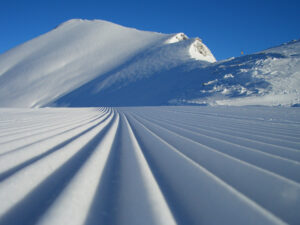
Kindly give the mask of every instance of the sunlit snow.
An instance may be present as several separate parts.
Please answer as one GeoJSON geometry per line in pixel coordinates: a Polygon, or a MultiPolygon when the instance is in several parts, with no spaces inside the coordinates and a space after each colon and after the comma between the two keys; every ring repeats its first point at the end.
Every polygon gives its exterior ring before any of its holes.
{"type": "Polygon", "coordinates": [[[253,54],[217,61],[207,46],[198,38],[188,38],[184,33],[168,34],[142,31],[117,25],[106,21],[76,19],[65,22],[51,31],[0,55],[0,225],[65,224],[79,225],[110,224],[127,225],[220,224],[300,224],[300,110],[300,100],[300,41],[294,41],[253,54]]]}

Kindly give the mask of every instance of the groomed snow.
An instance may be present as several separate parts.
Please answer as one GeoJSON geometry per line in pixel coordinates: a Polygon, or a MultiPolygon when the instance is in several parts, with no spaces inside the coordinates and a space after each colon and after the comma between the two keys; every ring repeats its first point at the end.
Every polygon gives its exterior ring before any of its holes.
{"type": "Polygon", "coordinates": [[[300,220],[300,127],[299,108],[244,107],[176,107],[86,108],[5,109],[0,109],[0,225],[59,224],[163,224],[298,224],[300,220]]]}

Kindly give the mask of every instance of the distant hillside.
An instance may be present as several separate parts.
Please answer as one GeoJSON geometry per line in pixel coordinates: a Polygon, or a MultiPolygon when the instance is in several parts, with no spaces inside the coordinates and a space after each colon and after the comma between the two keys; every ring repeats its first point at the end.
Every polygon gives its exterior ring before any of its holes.
{"type": "Polygon", "coordinates": [[[296,105],[300,103],[300,72],[300,45],[297,41],[251,55],[226,60],[217,62],[211,52],[199,38],[188,38],[184,33],[174,34],[165,34],[142,31],[117,25],[109,22],[98,20],[90,21],[77,19],[68,21],[51,31],[0,55],[0,107],[29,107],[62,106],[79,107],[102,106],[132,106],[194,104],[207,105],[296,105]]]}

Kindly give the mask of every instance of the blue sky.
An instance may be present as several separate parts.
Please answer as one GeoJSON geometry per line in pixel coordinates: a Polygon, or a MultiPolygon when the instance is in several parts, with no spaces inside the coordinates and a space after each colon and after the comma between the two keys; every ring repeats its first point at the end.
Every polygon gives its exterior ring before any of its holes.
{"type": "Polygon", "coordinates": [[[300,38],[300,1],[296,0],[209,0],[205,1],[197,0],[158,0],[144,1],[132,0],[121,1],[111,0],[107,1],[95,0],[48,0],[0,0],[0,53],[50,30],[59,24],[69,19],[75,18],[92,19],[103,19],[126,26],[144,30],[155,31],[165,33],[172,33],[183,32],[192,37],[200,37],[211,50],[218,60],[240,55],[242,50],[247,55],[291,40],[300,38]]]}

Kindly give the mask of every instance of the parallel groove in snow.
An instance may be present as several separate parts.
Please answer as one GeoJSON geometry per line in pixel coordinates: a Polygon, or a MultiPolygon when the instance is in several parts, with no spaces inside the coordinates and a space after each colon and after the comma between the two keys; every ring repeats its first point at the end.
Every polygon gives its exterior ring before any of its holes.
{"type": "Polygon", "coordinates": [[[85,126],[88,124],[98,120],[102,117],[100,116],[95,119],[91,120],[88,122],[84,123],[80,123],[78,124],[73,122],[73,126],[66,126],[60,127],[63,129],[56,129],[53,133],[52,129],[47,132],[43,132],[39,135],[35,135],[30,137],[31,138],[26,137],[23,139],[19,139],[19,142],[16,140],[12,142],[2,144],[2,152],[0,153],[1,157],[3,155],[9,154],[9,153],[24,149],[24,148],[32,146],[33,144],[37,144],[42,142],[47,141],[56,137],[63,138],[64,140],[65,134],[63,137],[62,134],[68,133],[77,129],[78,127],[85,126]],[[12,149],[11,145],[15,147],[12,149]]]}
{"type": "Polygon", "coordinates": [[[81,136],[104,121],[108,117],[105,117],[99,121],[90,121],[84,125],[78,126],[76,128],[84,126],[84,130],[80,129],[80,130],[73,128],[68,132],[63,132],[63,136],[58,134],[55,136],[46,138],[43,140],[36,141],[29,145],[25,145],[23,148],[15,149],[10,152],[6,155],[2,155],[0,159],[0,181],[9,175],[42,158],[56,151],[65,146],[77,138],[81,136]],[[41,148],[41,144],[47,146],[47,148],[41,148]],[[51,141],[52,143],[48,142],[51,141]],[[2,171],[7,170],[4,172],[2,171]],[[12,167],[15,166],[15,168],[12,167]]]}
{"type": "MultiPolygon", "coordinates": [[[[300,151],[299,147],[300,141],[299,135],[297,130],[293,130],[293,133],[288,135],[293,135],[293,137],[289,136],[282,136],[270,137],[271,131],[266,131],[263,133],[258,133],[258,129],[263,127],[265,123],[264,121],[261,121],[258,127],[256,126],[255,132],[251,132],[252,127],[246,123],[242,126],[235,126],[235,123],[231,121],[230,122],[226,121],[214,121],[218,123],[218,125],[216,128],[210,127],[209,122],[213,120],[199,117],[197,120],[189,120],[192,118],[188,118],[188,122],[185,117],[182,122],[183,124],[196,126],[200,128],[208,129],[213,131],[218,130],[227,133],[233,133],[233,135],[237,135],[239,137],[249,138],[253,140],[258,140],[265,143],[274,144],[279,147],[283,146],[285,148],[289,148],[292,150],[300,151]]],[[[279,128],[274,126],[273,131],[277,131],[279,128]]],[[[217,119],[214,117],[213,121],[217,119]]]]}
{"type": "MultiPolygon", "coordinates": [[[[89,147],[102,136],[101,129],[106,129],[105,126],[99,126],[85,135],[85,137],[76,139],[73,144],[71,143],[61,151],[57,152],[56,155],[51,155],[43,160],[41,160],[26,169],[26,173],[19,172],[19,173],[10,179],[5,180],[3,184],[4,188],[15,189],[13,191],[20,194],[14,196],[6,196],[10,198],[12,203],[7,205],[12,207],[5,209],[8,210],[3,219],[2,223],[7,224],[31,224],[36,222],[48,209],[53,203],[69,182],[80,169],[84,162],[94,150],[89,147]],[[24,184],[21,190],[16,190],[18,187],[13,186],[12,181],[15,177],[21,182],[26,182],[29,178],[27,177],[30,173],[34,179],[24,187],[24,184]],[[15,214],[19,214],[21,217],[15,217],[15,214]],[[18,204],[13,205],[14,202],[18,202],[18,204]],[[23,199],[24,194],[26,197],[23,199]]],[[[6,198],[4,196],[0,196],[0,198],[6,198]]]]}
{"type": "MultiPolygon", "coordinates": [[[[56,130],[60,130],[61,128],[65,128],[69,126],[74,127],[72,126],[77,125],[74,123],[74,119],[73,119],[69,121],[64,121],[64,122],[63,126],[61,122],[56,122],[58,123],[50,126],[49,126],[29,128],[28,131],[24,130],[18,130],[18,132],[14,131],[4,137],[1,137],[1,139],[3,138],[6,140],[0,143],[1,145],[4,144],[8,143],[13,142],[27,138],[29,139],[30,138],[36,135],[36,136],[40,136],[43,133],[48,133],[52,131],[54,131],[54,133],[58,133],[57,132],[56,130]]],[[[81,124],[89,121],[94,118],[98,118],[100,116],[95,116],[91,118],[85,118],[84,120],[80,120],[75,123],[81,124]]]]}
{"type": "MultiPolygon", "coordinates": [[[[218,122],[218,127],[212,127],[207,124],[207,120],[200,119],[196,120],[190,120],[185,119],[182,124],[177,124],[177,121],[174,119],[172,120],[167,117],[163,117],[163,120],[171,122],[181,126],[188,126],[193,127],[197,129],[204,129],[205,131],[210,130],[213,132],[221,133],[224,135],[238,136],[239,138],[244,137],[242,138],[247,139],[258,142],[257,138],[263,137],[263,139],[258,141],[267,144],[269,144],[265,142],[266,136],[267,135],[261,134],[262,136],[257,135],[257,131],[254,136],[253,134],[248,133],[245,135],[246,132],[248,132],[247,126],[244,126],[244,129],[236,129],[238,128],[233,129],[228,126],[230,124],[224,125],[221,124],[223,123],[218,122]],[[252,139],[250,138],[253,137],[252,139]]],[[[287,148],[286,145],[288,145],[292,143],[296,145],[297,147],[300,143],[300,138],[290,137],[291,136],[285,137],[280,136],[275,139],[268,137],[273,142],[279,139],[279,140],[284,142],[284,147],[287,148]]],[[[299,149],[291,149],[297,151],[299,149]]],[[[281,144],[283,143],[279,143],[277,144],[281,144]]],[[[160,120],[162,119],[161,117],[160,120]]]]}
{"type": "Polygon", "coordinates": [[[58,224],[65,220],[64,224],[81,224],[84,222],[97,187],[97,182],[100,178],[103,170],[105,166],[113,140],[114,135],[115,135],[119,120],[119,116],[117,114],[116,117],[112,123],[113,123],[109,129],[104,135],[101,139],[97,137],[94,142],[90,147],[94,149],[91,155],[87,158],[82,167],[74,176],[65,189],[60,194],[57,200],[53,204],[44,217],[39,222],[39,224],[58,224]],[[82,190],[86,190],[83,194],[82,190]],[[98,173],[94,173],[95,170],[98,173]]]}
{"type": "MultiPolygon", "coordinates": [[[[248,119],[236,117],[219,115],[216,115],[208,113],[197,113],[183,112],[180,114],[184,114],[184,113],[195,116],[199,116],[199,119],[203,118],[208,117],[215,120],[215,119],[220,121],[218,122],[224,123],[226,127],[230,124],[232,125],[228,127],[229,129],[234,128],[234,129],[238,128],[245,127],[245,125],[253,124],[259,126],[255,126],[254,133],[258,133],[268,136],[271,135],[276,135],[276,137],[281,137],[278,135],[282,135],[288,137],[292,136],[293,137],[297,137],[299,142],[299,136],[295,135],[294,131],[296,130],[292,129],[291,129],[294,125],[297,129],[300,124],[296,122],[292,124],[288,123],[289,124],[279,122],[275,123],[270,121],[265,121],[259,118],[260,119],[248,119]],[[283,128],[284,132],[280,132],[283,128]],[[266,129],[269,133],[265,133],[266,129]],[[276,127],[276,130],[272,129],[276,127]]],[[[246,131],[250,133],[254,132],[250,132],[254,129],[250,125],[246,131]]],[[[177,111],[170,110],[166,110],[168,112],[172,113],[176,113],[177,111]]],[[[165,111],[165,110],[162,110],[162,112],[165,111]]]]}
{"type": "Polygon", "coordinates": [[[270,108],[174,107],[140,107],[140,108],[60,109],[0,109],[0,225],[33,224],[224,224],[297,224],[300,220],[300,121],[296,117],[280,119],[286,111],[300,114],[298,109],[282,109],[278,112],[273,111],[269,117],[270,108]]]}
{"type": "MultiPolygon", "coordinates": [[[[251,157],[253,158],[253,154],[249,155],[248,153],[253,153],[251,152],[255,149],[248,148],[244,149],[240,149],[245,152],[241,152],[237,148],[235,152],[233,148],[234,146],[226,146],[224,142],[221,140],[215,138],[214,137],[212,142],[206,143],[207,141],[204,139],[198,141],[194,139],[195,134],[190,134],[190,138],[189,136],[187,139],[186,134],[183,134],[177,130],[178,131],[174,132],[168,129],[157,124],[154,125],[161,127],[158,129],[164,129],[172,135],[182,139],[200,145],[208,150],[215,152],[220,153],[231,158],[234,158],[240,161],[246,162],[251,161],[249,162],[255,163],[255,160],[260,160],[262,159],[256,157],[255,153],[257,153],[258,152],[254,152],[254,159],[251,160],[251,157]],[[220,145],[215,145],[215,143],[218,143],[219,141],[220,145]],[[222,150],[221,148],[227,149],[225,150],[227,151],[222,150]],[[247,160],[247,156],[250,159],[250,160],[247,160]]],[[[276,166],[280,166],[284,168],[281,172],[289,172],[288,175],[293,175],[295,179],[299,180],[299,174],[297,173],[293,174],[294,171],[296,171],[300,170],[300,164],[294,161],[288,160],[286,160],[280,161],[280,158],[273,158],[264,157],[263,160],[265,163],[269,163],[270,160],[272,160],[271,163],[275,165],[276,170],[276,166]]],[[[151,125],[146,126],[151,128],[151,125]]],[[[169,143],[173,141],[171,140],[170,139],[169,143]]],[[[210,138],[207,135],[206,138],[210,138]]],[[[242,148],[241,145],[240,148],[242,148]]]]}
{"type": "MultiPolygon", "coordinates": [[[[236,218],[228,217],[226,207],[222,204],[227,204],[229,200],[234,211],[238,209],[238,207],[243,207],[243,209],[239,212],[244,213],[244,217],[254,218],[258,217],[262,220],[264,220],[264,224],[277,223],[281,224],[281,221],[246,197],[209,171],[200,164],[197,163],[154,133],[145,126],[141,124],[145,131],[156,139],[155,143],[159,144],[160,148],[169,153],[166,155],[170,157],[174,155],[171,162],[175,161],[176,163],[172,165],[174,171],[176,176],[180,175],[180,178],[185,181],[181,183],[180,180],[173,181],[173,187],[180,187],[176,194],[180,195],[179,190],[190,194],[184,197],[187,199],[181,199],[183,203],[185,201],[185,206],[189,212],[193,212],[194,216],[192,223],[197,223],[197,221],[201,221],[205,224],[213,222],[218,224],[222,222],[226,224],[242,222],[244,218],[236,218]],[[178,168],[176,164],[181,165],[178,167],[183,167],[184,171],[177,171],[178,168]],[[214,213],[215,213],[221,217],[216,218],[212,218],[214,213]],[[202,178],[200,180],[196,179],[195,173],[202,178]],[[206,208],[205,204],[212,204],[213,206],[206,208]],[[186,185],[192,183],[191,187],[186,188],[186,185]],[[206,211],[211,207],[215,210],[212,211],[206,211]],[[225,200],[218,201],[214,198],[220,199],[224,198],[225,200]],[[209,193],[211,188],[213,193],[209,193]],[[200,192],[196,196],[193,194],[200,192]],[[208,196],[206,196],[206,192],[208,192],[208,196]],[[197,214],[198,209],[200,214],[197,214]],[[204,190],[202,186],[206,187],[204,190]],[[214,190],[216,187],[217,191],[214,190]]],[[[163,171],[168,171],[170,177],[173,173],[165,168],[163,171]]],[[[150,147],[152,143],[147,142],[148,148],[150,147]]],[[[159,159],[162,156],[156,155],[159,159]]]]}
{"type": "Polygon", "coordinates": [[[251,146],[255,145],[256,150],[262,151],[267,153],[276,155],[292,160],[300,161],[300,153],[298,150],[287,147],[283,147],[276,145],[257,140],[244,137],[241,137],[239,133],[233,134],[228,134],[228,128],[227,130],[215,129],[211,127],[204,127],[201,123],[201,127],[193,126],[189,124],[182,124],[178,125],[177,126],[176,121],[165,119],[162,120],[160,119],[156,121],[168,122],[169,125],[171,125],[182,128],[185,128],[191,131],[195,132],[199,132],[199,134],[205,134],[205,136],[216,137],[220,138],[220,139],[229,141],[246,147],[250,147],[251,149],[251,146]]]}
{"type": "Polygon", "coordinates": [[[128,171],[127,176],[121,176],[124,180],[123,184],[126,189],[124,188],[123,196],[121,198],[123,201],[124,209],[128,208],[126,211],[122,212],[117,224],[121,224],[125,221],[129,221],[130,224],[136,223],[143,224],[176,224],[176,223],[153,175],[133,132],[125,116],[123,116],[123,128],[128,128],[123,133],[123,145],[127,147],[123,148],[127,153],[125,157],[127,160],[127,165],[124,165],[124,171],[126,167],[128,171]],[[137,201],[135,205],[131,204],[134,207],[127,208],[126,205],[133,196],[137,201]],[[136,218],[136,214],[140,214],[140,219],[136,218]],[[136,178],[140,176],[140,180],[136,178]]]}
{"type": "MultiPolygon", "coordinates": [[[[252,195],[252,198],[261,201],[261,200],[274,210],[274,206],[278,207],[279,203],[283,201],[280,196],[276,196],[277,193],[261,188],[272,184],[273,189],[277,189],[277,192],[283,192],[288,187],[292,190],[299,190],[300,185],[275,174],[270,173],[257,167],[240,160],[219,152],[214,149],[203,146],[206,149],[201,149],[201,145],[197,147],[193,145],[193,142],[189,142],[189,139],[178,136],[172,139],[167,136],[164,136],[164,141],[173,146],[177,145],[177,149],[181,149],[180,152],[187,157],[207,169],[214,174],[233,185],[247,195],[252,195]],[[216,167],[214,160],[223,165],[223,167],[216,167]],[[197,149],[204,150],[203,154],[198,154],[197,149]],[[260,186],[251,187],[252,184],[260,184],[260,186]],[[242,174],[246,174],[250,177],[243,177],[242,174]],[[278,204],[274,204],[278,200],[279,200],[278,204]],[[183,150],[183,146],[187,147],[183,150]]],[[[291,213],[297,214],[296,210],[291,211],[284,208],[279,208],[278,213],[283,213],[287,215],[291,213]]],[[[299,200],[291,203],[290,208],[297,208],[296,206],[300,203],[299,200]]],[[[156,130],[157,135],[162,136],[164,135],[156,130]]],[[[148,123],[147,129],[151,126],[148,123]]],[[[198,145],[195,141],[194,144],[198,145]]]]}

